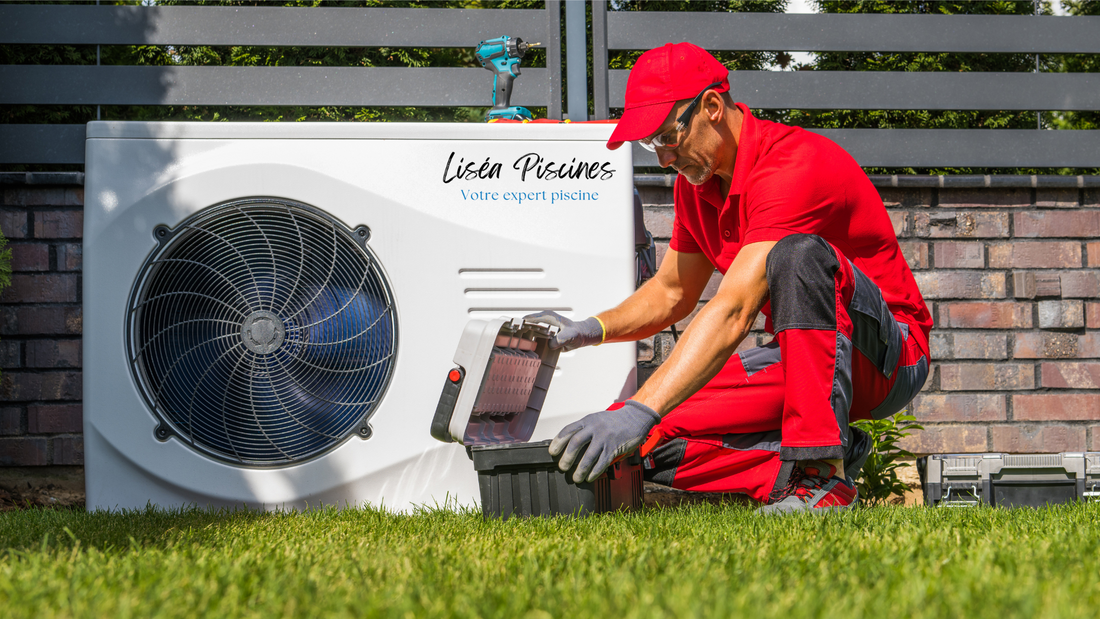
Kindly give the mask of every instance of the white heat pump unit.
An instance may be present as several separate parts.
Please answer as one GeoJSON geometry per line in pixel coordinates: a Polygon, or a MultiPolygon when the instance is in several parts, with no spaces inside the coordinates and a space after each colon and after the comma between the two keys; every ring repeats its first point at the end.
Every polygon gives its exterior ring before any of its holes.
{"type": "MultiPolygon", "coordinates": [[[[149,123],[95,122],[88,124],[84,257],[84,402],[87,503],[89,510],[189,505],[276,508],[370,504],[403,511],[419,505],[478,504],[477,477],[463,446],[433,440],[430,427],[463,328],[471,318],[517,317],[542,308],[581,318],[614,305],[633,292],[634,244],[630,150],[605,150],[611,124],[433,124],[149,123]]],[[[634,393],[635,346],[619,343],[562,354],[533,439],[551,438],[562,425],[634,393]]]]}

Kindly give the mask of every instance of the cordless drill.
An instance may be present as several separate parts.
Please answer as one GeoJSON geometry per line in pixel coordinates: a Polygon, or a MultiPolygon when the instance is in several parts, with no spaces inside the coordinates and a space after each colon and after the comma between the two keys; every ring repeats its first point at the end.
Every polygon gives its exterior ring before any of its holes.
{"type": "Polygon", "coordinates": [[[530,48],[540,45],[539,43],[528,44],[518,37],[501,36],[497,38],[480,42],[475,51],[475,55],[482,66],[494,73],[493,107],[488,114],[488,121],[501,119],[520,120],[530,120],[534,117],[528,109],[518,106],[510,106],[510,100],[514,79],[520,75],[520,61],[530,48]]]}

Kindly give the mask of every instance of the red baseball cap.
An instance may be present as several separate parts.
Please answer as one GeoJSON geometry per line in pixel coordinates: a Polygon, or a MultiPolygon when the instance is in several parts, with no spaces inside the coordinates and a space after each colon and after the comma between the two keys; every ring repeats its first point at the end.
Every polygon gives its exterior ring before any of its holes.
{"type": "Polygon", "coordinates": [[[625,95],[625,110],[607,144],[608,149],[618,149],[625,142],[646,138],[656,131],[664,121],[677,101],[694,98],[708,86],[721,82],[720,86],[713,88],[718,92],[729,91],[728,69],[704,49],[687,42],[668,43],[661,47],[649,50],[640,56],[629,75],[625,95]]]}

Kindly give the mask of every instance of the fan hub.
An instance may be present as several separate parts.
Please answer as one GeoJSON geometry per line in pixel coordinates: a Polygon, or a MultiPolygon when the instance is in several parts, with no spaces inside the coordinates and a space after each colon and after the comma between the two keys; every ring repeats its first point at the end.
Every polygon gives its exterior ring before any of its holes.
{"type": "Polygon", "coordinates": [[[284,341],[285,335],[285,328],[281,319],[273,312],[260,310],[253,312],[244,320],[241,330],[241,337],[246,348],[257,354],[269,354],[278,350],[284,341]]]}

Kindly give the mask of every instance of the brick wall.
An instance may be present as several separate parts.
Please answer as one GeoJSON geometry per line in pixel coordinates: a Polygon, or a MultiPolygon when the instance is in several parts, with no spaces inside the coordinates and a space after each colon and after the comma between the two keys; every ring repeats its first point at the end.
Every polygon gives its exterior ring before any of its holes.
{"type": "MultiPolygon", "coordinates": [[[[910,440],[908,447],[917,453],[993,451],[1022,452],[1100,450],[1100,248],[1100,179],[1052,177],[954,177],[912,178],[875,177],[905,253],[937,321],[932,337],[933,371],[926,387],[911,408],[927,429],[910,440]]],[[[0,298],[0,466],[70,465],[83,463],[81,388],[81,246],[83,192],[80,174],[19,174],[0,174],[0,224],[14,251],[14,283],[0,298]]],[[[667,246],[672,220],[671,177],[640,178],[647,227],[659,241],[659,257],[667,246]]],[[[670,331],[639,344],[639,366],[643,380],[666,358],[674,345],[670,331]]],[[[767,342],[761,320],[745,347],[767,342]]],[[[703,297],[707,300],[717,288],[717,275],[703,297]]]]}
{"type": "Polygon", "coordinates": [[[81,272],[83,213],[83,191],[81,174],[19,174],[0,174],[0,224],[14,255],[12,285],[0,295],[0,405],[0,466],[78,465],[83,463],[82,416],[82,349],[81,272]]]}
{"type": "MultiPolygon", "coordinates": [[[[1100,268],[1100,178],[1090,177],[873,177],[893,222],[901,247],[936,321],[930,344],[934,361],[928,383],[909,409],[927,429],[909,438],[906,446],[915,453],[1004,451],[1021,452],[1100,451],[1100,268]]],[[[667,246],[673,220],[671,176],[640,177],[646,224],[657,240],[659,257],[667,246]]],[[[669,331],[639,344],[640,377],[646,378],[667,357],[675,343],[669,331]]],[[[755,333],[742,345],[743,349],[770,341],[758,319],[755,333]]],[[[717,289],[720,275],[716,273],[704,294],[704,303],[717,289]]]]}

